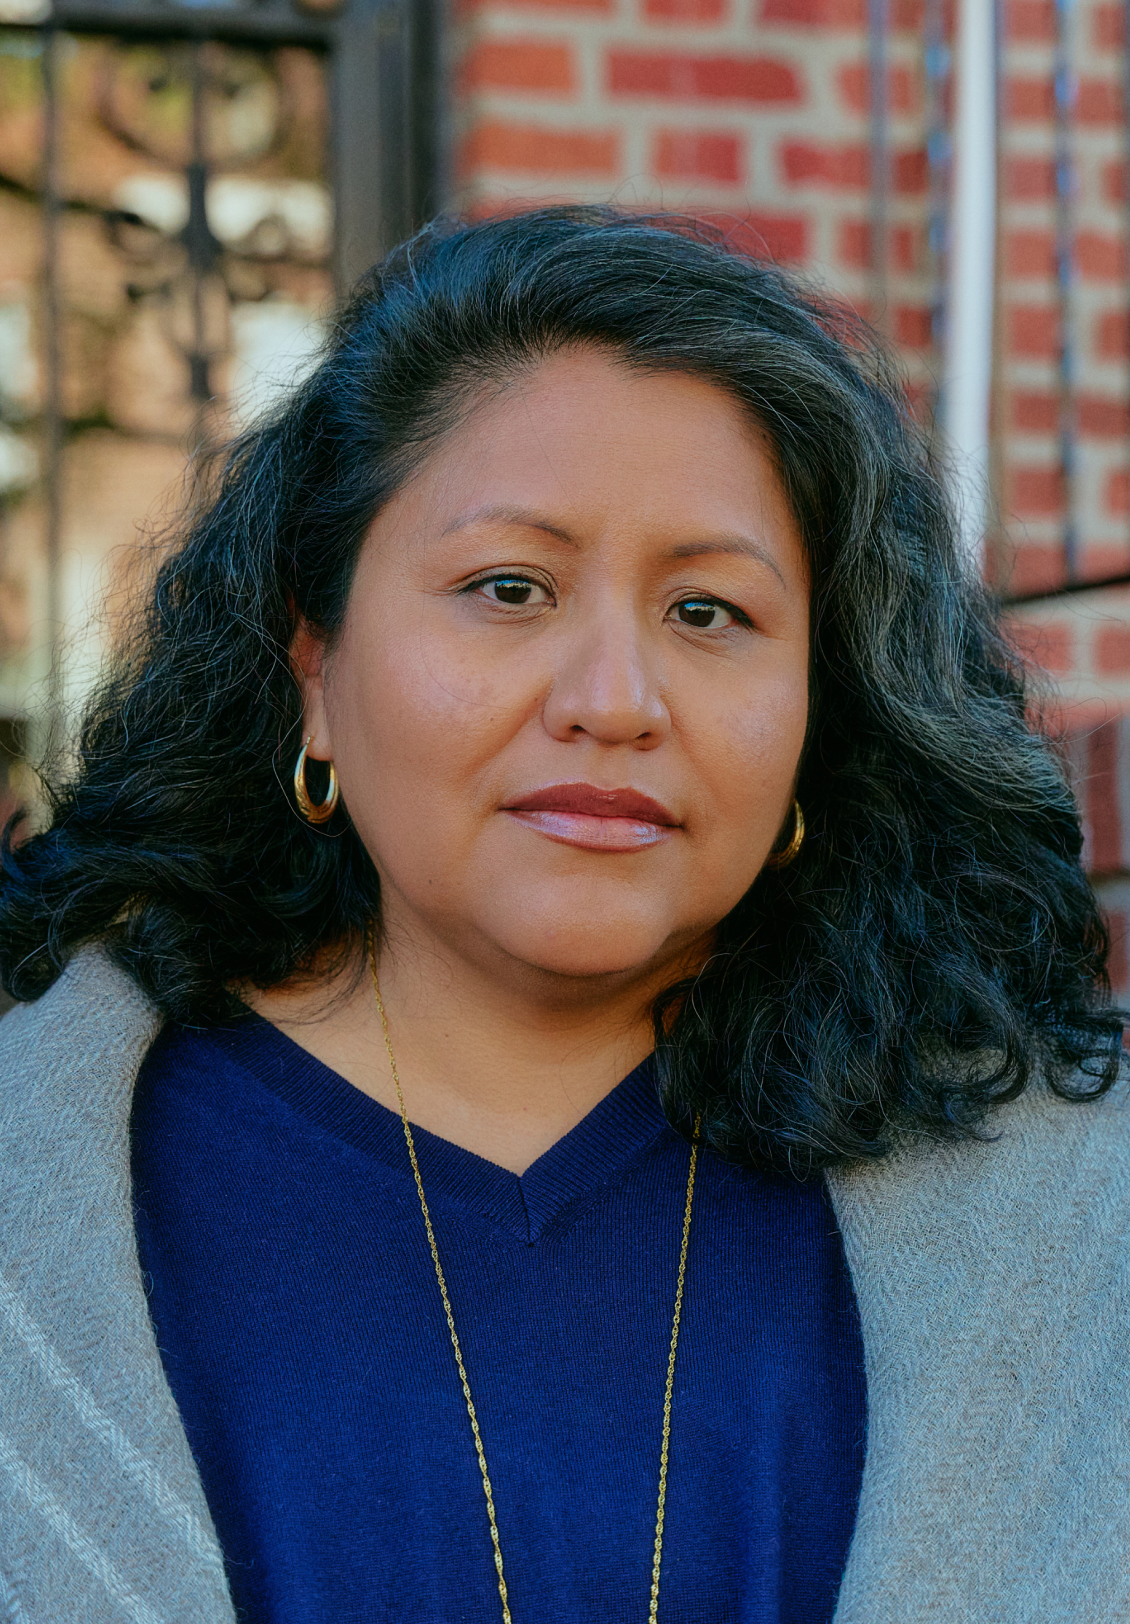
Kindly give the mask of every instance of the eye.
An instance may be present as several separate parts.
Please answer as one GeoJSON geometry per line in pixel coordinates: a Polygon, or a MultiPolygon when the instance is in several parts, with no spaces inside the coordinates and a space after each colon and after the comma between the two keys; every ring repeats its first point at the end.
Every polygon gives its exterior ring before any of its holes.
{"type": "Polygon", "coordinates": [[[721,601],[704,598],[688,598],[674,605],[671,613],[681,624],[700,630],[721,630],[737,623],[740,618],[738,612],[721,601]]]}
{"type": "Polygon", "coordinates": [[[483,594],[489,601],[506,606],[538,606],[552,601],[548,590],[540,583],[529,578],[516,575],[501,575],[474,582],[468,590],[483,594]]]}

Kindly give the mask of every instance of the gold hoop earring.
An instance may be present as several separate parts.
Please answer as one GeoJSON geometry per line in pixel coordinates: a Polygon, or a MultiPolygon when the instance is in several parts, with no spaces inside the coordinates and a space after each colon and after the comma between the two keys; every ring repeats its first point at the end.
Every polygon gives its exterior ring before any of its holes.
{"type": "Polygon", "coordinates": [[[798,856],[805,838],[805,825],[803,813],[799,801],[794,798],[793,806],[794,818],[794,828],[792,836],[787,845],[779,851],[771,852],[765,863],[768,868],[778,870],[789,866],[798,856]]]}
{"type": "Polygon", "coordinates": [[[305,776],[308,747],[312,740],[312,734],[305,740],[296,763],[293,780],[295,797],[299,809],[309,822],[316,825],[326,822],[332,815],[338,803],[339,788],[332,760],[328,763],[329,781],[326,797],[322,803],[317,804],[312,801],[308,793],[305,776]]]}

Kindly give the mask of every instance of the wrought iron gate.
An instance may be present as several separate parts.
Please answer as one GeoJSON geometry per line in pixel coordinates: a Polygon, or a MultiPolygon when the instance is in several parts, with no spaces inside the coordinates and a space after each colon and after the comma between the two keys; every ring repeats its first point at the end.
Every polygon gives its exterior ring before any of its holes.
{"type": "Polygon", "coordinates": [[[31,692],[57,711],[91,653],[71,647],[65,632],[101,588],[115,588],[113,554],[196,445],[246,419],[272,384],[300,366],[336,293],[436,207],[437,121],[434,0],[54,0],[0,0],[0,545],[0,719],[0,749],[17,750],[31,692]]]}

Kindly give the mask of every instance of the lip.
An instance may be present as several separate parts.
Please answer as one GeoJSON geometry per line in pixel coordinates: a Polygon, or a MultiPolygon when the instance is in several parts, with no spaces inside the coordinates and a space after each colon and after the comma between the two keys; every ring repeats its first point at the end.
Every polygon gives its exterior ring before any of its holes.
{"type": "Polygon", "coordinates": [[[628,852],[650,848],[669,839],[680,825],[672,813],[655,799],[631,788],[602,788],[584,782],[550,785],[508,802],[501,810],[528,828],[552,840],[590,850],[628,852]]]}

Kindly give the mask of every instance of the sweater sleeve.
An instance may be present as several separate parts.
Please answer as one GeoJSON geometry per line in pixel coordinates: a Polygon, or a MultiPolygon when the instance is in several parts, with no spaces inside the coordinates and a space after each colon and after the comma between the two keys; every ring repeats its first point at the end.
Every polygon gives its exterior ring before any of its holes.
{"type": "Polygon", "coordinates": [[[0,1561],[11,1618],[118,1624],[234,1624],[221,1558],[195,1465],[162,1369],[142,1287],[132,1223],[128,1146],[129,1108],[134,1079],[161,1020],[133,983],[96,948],[79,954],[58,982],[35,1005],[19,1006],[0,1022],[0,1388],[5,1396],[0,1432],[0,1561]]]}
{"type": "Polygon", "coordinates": [[[1072,1620],[1074,1624],[1112,1624],[1130,1617],[1130,1433],[1126,1397],[1130,1384],[1130,1118],[1125,1080],[1094,1104],[1067,1103],[1040,1084],[998,1111],[987,1140],[909,1145],[885,1162],[839,1173],[829,1180],[862,1318],[869,1396],[869,1442],[857,1525],[836,1617],[838,1624],[1072,1620]]]}

